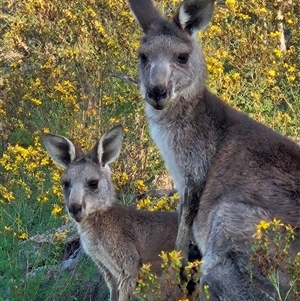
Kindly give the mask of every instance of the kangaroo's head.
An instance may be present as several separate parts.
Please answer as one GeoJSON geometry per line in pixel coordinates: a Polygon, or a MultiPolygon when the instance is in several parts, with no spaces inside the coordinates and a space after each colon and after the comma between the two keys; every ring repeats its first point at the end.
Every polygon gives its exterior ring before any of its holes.
{"type": "Polygon", "coordinates": [[[123,138],[123,127],[120,125],[115,127],[102,136],[93,148],[88,154],[84,154],[82,150],[75,147],[71,141],[62,136],[50,134],[46,134],[43,138],[46,148],[54,162],[66,169],[62,177],[63,192],[66,206],[69,216],[78,222],[82,221],[87,215],[97,210],[106,210],[114,203],[115,193],[111,179],[111,174],[109,165],[117,156],[120,150],[123,138]]]}
{"type": "Polygon", "coordinates": [[[206,72],[206,67],[203,55],[200,46],[198,42],[196,33],[206,27],[212,16],[214,8],[214,0],[185,0],[181,5],[173,20],[169,21],[160,15],[153,5],[151,0],[128,0],[132,12],[144,32],[144,36],[141,41],[138,53],[139,61],[140,87],[143,98],[156,110],[160,110],[173,105],[177,102],[191,101],[193,97],[202,92],[205,86],[206,72]]]}

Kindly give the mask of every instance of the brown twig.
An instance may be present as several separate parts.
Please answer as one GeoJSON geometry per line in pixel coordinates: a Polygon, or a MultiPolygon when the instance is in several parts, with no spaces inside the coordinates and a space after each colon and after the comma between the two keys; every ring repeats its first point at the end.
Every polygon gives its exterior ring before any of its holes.
{"type": "Polygon", "coordinates": [[[129,76],[123,74],[111,73],[111,76],[117,78],[119,78],[126,81],[131,82],[137,85],[139,82],[138,80],[129,76]]]}

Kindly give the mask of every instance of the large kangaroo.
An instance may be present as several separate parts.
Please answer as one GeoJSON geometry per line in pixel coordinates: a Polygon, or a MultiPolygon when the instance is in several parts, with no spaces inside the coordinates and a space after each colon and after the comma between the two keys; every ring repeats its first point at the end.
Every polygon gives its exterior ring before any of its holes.
{"type": "MultiPolygon", "coordinates": [[[[248,267],[252,236],[259,221],[276,218],[295,227],[296,235],[291,251],[291,258],[300,250],[299,232],[300,220],[300,148],[296,143],[230,107],[206,88],[206,67],[202,52],[197,40],[197,32],[205,28],[213,15],[214,0],[185,0],[171,21],[166,20],[155,8],[150,0],[128,0],[130,8],[144,33],[138,52],[139,63],[140,90],[146,106],[146,112],[152,137],[158,146],[180,194],[184,196],[186,179],[191,178],[193,182],[199,182],[199,210],[194,212],[189,211],[189,200],[183,197],[182,203],[186,202],[182,208],[184,217],[196,215],[191,225],[193,238],[200,249],[203,257],[201,284],[210,286],[211,300],[235,301],[252,300],[277,300],[278,294],[266,277],[262,276],[256,266],[251,272],[248,267]]],[[[187,241],[183,234],[189,233],[189,223],[185,218],[181,218],[177,242],[180,250],[186,248],[181,244],[187,241]]]]}
{"type": "MultiPolygon", "coordinates": [[[[89,153],[85,154],[68,139],[62,136],[47,134],[43,137],[44,143],[50,155],[55,162],[66,169],[62,177],[63,190],[66,208],[69,215],[76,223],[83,248],[103,273],[110,290],[110,301],[128,301],[135,289],[140,266],[144,263],[151,263],[153,272],[159,275],[161,263],[159,254],[162,250],[171,252],[175,247],[175,242],[178,229],[178,212],[153,212],[138,210],[132,207],[121,205],[117,203],[111,177],[109,165],[119,153],[123,137],[123,126],[116,126],[104,135],[89,153]]],[[[171,298],[167,300],[177,300],[171,298]]]]}

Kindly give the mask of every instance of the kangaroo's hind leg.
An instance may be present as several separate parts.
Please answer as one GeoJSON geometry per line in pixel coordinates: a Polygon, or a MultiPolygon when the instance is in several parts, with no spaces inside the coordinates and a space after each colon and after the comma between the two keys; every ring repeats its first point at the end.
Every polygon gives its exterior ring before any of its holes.
{"type": "MultiPolygon", "coordinates": [[[[237,301],[272,301],[277,300],[278,296],[274,287],[267,278],[260,273],[259,269],[254,266],[250,271],[250,263],[252,236],[256,229],[256,225],[261,220],[268,220],[269,218],[266,212],[261,208],[248,205],[239,201],[235,202],[220,202],[210,210],[206,225],[201,224],[201,210],[198,214],[193,225],[193,233],[198,246],[202,246],[203,258],[201,282],[202,290],[207,285],[210,296],[208,300],[237,301]],[[209,232],[204,240],[200,233],[204,228],[209,232]]],[[[204,300],[208,296],[201,296],[204,300]]]]}

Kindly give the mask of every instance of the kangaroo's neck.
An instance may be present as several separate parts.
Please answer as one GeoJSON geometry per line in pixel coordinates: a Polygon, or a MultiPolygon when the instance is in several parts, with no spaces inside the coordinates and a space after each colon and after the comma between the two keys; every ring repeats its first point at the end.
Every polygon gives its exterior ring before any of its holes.
{"type": "Polygon", "coordinates": [[[227,106],[218,98],[205,89],[203,92],[199,93],[197,97],[192,100],[179,99],[174,106],[170,105],[163,110],[157,111],[148,105],[146,110],[152,137],[158,146],[165,161],[166,165],[174,180],[179,193],[183,193],[184,185],[185,187],[184,178],[188,175],[192,175],[195,180],[199,180],[205,182],[210,162],[216,151],[217,145],[224,136],[221,132],[226,130],[226,114],[227,106]]]}

